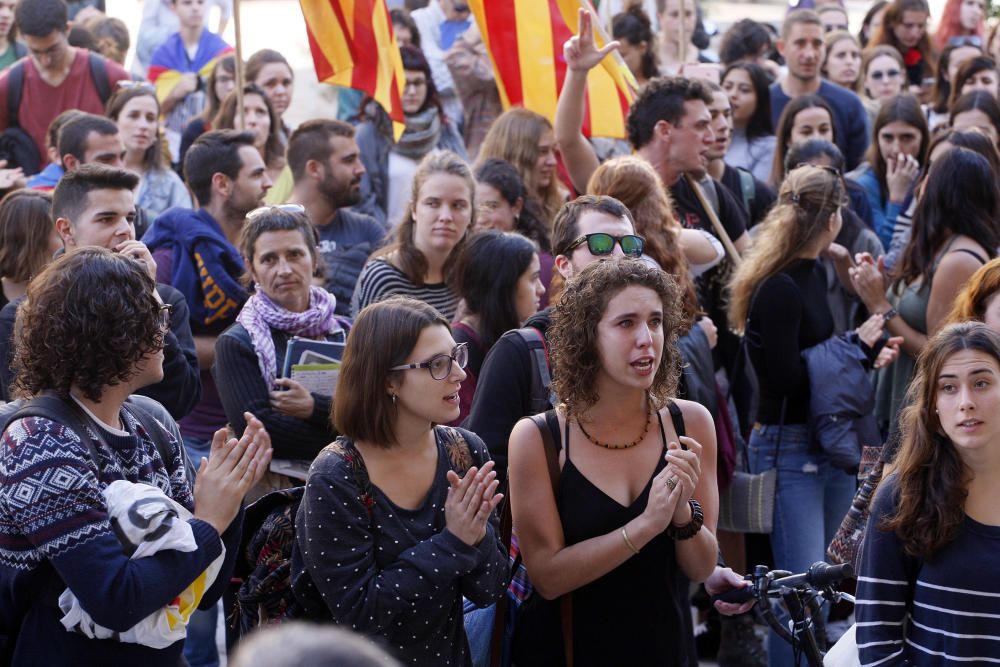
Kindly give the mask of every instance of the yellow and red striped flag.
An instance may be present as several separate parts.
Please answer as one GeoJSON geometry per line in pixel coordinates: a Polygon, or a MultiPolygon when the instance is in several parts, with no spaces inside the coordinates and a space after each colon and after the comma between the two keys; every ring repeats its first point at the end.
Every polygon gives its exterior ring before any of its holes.
{"type": "Polygon", "coordinates": [[[404,78],[402,61],[385,0],[300,0],[301,9],[306,23],[309,43],[319,81],[356,89],[368,93],[383,107],[393,121],[397,140],[403,129],[404,115],[401,103],[404,78]]]}
{"type": "MultiPolygon", "coordinates": [[[[520,106],[539,113],[554,123],[558,95],[565,79],[567,67],[563,55],[563,44],[579,30],[579,8],[586,8],[592,15],[594,25],[599,26],[597,14],[589,0],[470,0],[470,5],[491,58],[504,109],[520,106]]],[[[636,85],[635,79],[619,54],[613,51],[589,72],[583,129],[584,135],[622,138],[626,137],[625,122],[636,85]]],[[[595,44],[599,49],[610,41],[598,26],[595,44]]]]}

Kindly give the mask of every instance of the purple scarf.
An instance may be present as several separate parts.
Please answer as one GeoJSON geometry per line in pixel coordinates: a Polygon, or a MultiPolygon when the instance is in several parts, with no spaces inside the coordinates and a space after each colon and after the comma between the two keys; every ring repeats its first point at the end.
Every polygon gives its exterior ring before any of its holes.
{"type": "Polygon", "coordinates": [[[248,331],[254,349],[257,355],[261,373],[270,391],[277,374],[277,363],[274,343],[270,329],[274,328],[290,335],[314,338],[340,330],[341,326],[335,315],[335,297],[324,289],[314,286],[310,288],[309,306],[306,311],[299,313],[289,311],[275,304],[263,291],[259,285],[255,285],[255,291],[248,299],[237,317],[237,321],[248,331]]]}

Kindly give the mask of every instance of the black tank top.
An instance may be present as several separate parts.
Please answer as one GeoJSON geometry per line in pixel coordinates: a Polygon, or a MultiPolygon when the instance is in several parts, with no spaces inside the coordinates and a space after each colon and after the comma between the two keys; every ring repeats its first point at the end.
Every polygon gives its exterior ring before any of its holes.
{"type": "MultiPolygon", "coordinates": [[[[688,591],[689,581],[677,565],[674,541],[663,532],[642,548],[638,554],[598,579],[572,592],[572,614],[575,667],[619,665],[697,667],[688,591]]],[[[645,510],[652,480],[667,464],[662,456],[640,495],[627,507],[610,498],[579,471],[571,459],[568,421],[561,439],[555,412],[551,411],[545,415],[558,451],[564,443],[567,448],[556,500],[567,547],[617,530],[645,510]]],[[[537,619],[531,619],[544,627],[545,649],[535,654],[544,660],[533,664],[564,664],[559,608],[559,601],[545,601],[537,619]]],[[[669,406],[677,435],[685,435],[680,408],[671,402],[669,406]]],[[[657,412],[664,455],[667,448],[663,419],[657,412]]]]}

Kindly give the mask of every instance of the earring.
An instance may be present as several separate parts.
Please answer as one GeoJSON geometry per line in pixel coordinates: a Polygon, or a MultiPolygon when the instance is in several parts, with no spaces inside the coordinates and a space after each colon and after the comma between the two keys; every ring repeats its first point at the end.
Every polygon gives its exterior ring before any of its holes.
{"type": "Polygon", "coordinates": [[[397,397],[395,394],[391,394],[392,401],[394,406],[396,405],[397,397]]]}

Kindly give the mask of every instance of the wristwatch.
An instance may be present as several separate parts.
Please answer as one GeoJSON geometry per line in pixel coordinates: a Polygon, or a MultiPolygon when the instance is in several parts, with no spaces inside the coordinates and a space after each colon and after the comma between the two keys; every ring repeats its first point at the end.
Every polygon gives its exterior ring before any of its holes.
{"type": "Polygon", "coordinates": [[[883,322],[888,323],[892,319],[898,315],[897,309],[891,307],[882,314],[883,322]]]}

